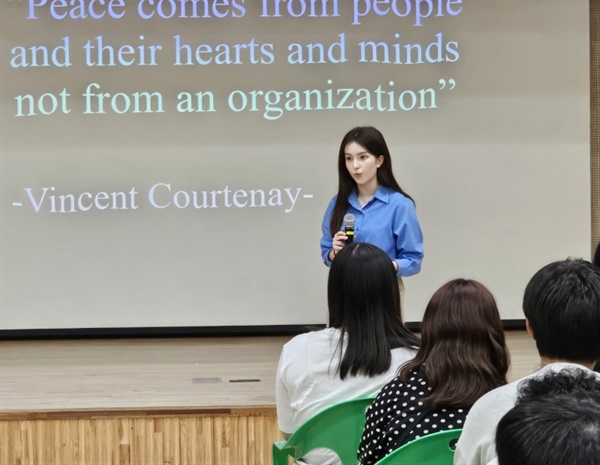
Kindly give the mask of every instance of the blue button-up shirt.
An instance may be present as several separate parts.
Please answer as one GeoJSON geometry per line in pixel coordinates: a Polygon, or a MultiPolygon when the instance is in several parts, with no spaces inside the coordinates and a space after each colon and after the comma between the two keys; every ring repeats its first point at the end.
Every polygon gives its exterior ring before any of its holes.
{"type": "MultiPolygon", "coordinates": [[[[356,219],[354,241],[370,243],[382,249],[398,264],[398,276],[410,276],[420,272],[423,255],[423,238],[413,202],[402,194],[384,186],[380,186],[371,200],[363,208],[359,206],[356,190],[349,197],[346,213],[354,214],[356,219]]],[[[329,204],[324,216],[322,224],[322,236],[320,244],[323,261],[328,267],[331,263],[328,257],[333,245],[332,236],[329,225],[336,199],[335,196],[329,204]]]]}

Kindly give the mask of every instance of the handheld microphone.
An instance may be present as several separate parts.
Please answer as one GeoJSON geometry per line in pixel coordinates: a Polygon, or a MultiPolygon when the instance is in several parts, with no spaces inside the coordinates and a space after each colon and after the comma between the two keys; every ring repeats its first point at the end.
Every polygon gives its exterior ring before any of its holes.
{"type": "Polygon", "coordinates": [[[346,214],[343,219],[343,225],[344,231],[347,237],[347,241],[346,242],[347,244],[352,243],[354,238],[354,234],[355,222],[356,222],[355,217],[353,214],[346,214]]]}

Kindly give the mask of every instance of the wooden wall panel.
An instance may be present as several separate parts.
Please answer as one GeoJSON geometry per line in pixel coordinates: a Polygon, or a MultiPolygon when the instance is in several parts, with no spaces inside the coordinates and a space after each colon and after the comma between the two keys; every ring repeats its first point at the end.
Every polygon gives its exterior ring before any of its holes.
{"type": "Polygon", "coordinates": [[[181,464],[181,460],[180,438],[181,434],[180,421],[175,418],[162,418],[163,438],[163,455],[164,463],[172,465],[181,464]]]}
{"type": "Polygon", "coordinates": [[[591,200],[592,210],[591,215],[592,223],[591,227],[592,237],[592,242],[591,253],[593,254],[597,244],[600,242],[600,1],[596,0],[590,0],[590,102],[591,116],[590,120],[591,128],[591,152],[590,156],[591,170],[591,200]]]}
{"type": "Polygon", "coordinates": [[[246,415],[237,413],[232,415],[132,418],[94,418],[58,419],[0,420],[0,465],[267,465],[271,463],[271,445],[273,440],[281,439],[273,409],[265,410],[266,414],[258,415],[254,414],[246,415]]]}

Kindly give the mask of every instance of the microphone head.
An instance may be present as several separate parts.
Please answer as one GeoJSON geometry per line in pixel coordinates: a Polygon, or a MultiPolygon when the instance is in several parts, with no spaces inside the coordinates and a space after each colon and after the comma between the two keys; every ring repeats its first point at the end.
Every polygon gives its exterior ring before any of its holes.
{"type": "Polygon", "coordinates": [[[343,223],[344,227],[349,227],[353,228],[355,226],[356,218],[355,220],[355,215],[351,214],[346,214],[343,219],[343,223]]]}

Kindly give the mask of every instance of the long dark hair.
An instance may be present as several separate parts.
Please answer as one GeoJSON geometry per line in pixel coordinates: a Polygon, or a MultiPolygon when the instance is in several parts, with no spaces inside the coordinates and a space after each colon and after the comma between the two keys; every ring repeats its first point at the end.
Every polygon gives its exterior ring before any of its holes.
{"type": "Polygon", "coordinates": [[[380,185],[390,188],[402,194],[414,202],[414,200],[400,187],[395,178],[393,173],[390,153],[384,138],[381,132],[375,128],[370,126],[364,126],[351,129],[344,137],[340,145],[338,160],[338,168],[339,182],[337,198],[332,214],[330,224],[330,231],[332,236],[340,229],[347,207],[348,199],[356,184],[346,167],[345,156],[345,149],[348,144],[355,142],[363,147],[369,153],[376,157],[383,156],[383,161],[377,172],[377,180],[380,185]]]}
{"type": "Polygon", "coordinates": [[[510,357],[506,345],[501,320],[494,297],[485,286],[474,280],[457,279],[447,283],[434,293],[426,308],[422,323],[421,346],[415,358],[400,368],[400,379],[408,383],[409,372],[416,369],[421,371],[429,383],[431,390],[424,400],[431,408],[437,408],[442,406],[469,407],[485,393],[507,382],[506,376],[510,363],[510,357]]]}
{"type": "Polygon", "coordinates": [[[399,289],[395,270],[387,254],[377,247],[367,243],[353,243],[345,246],[337,255],[330,268],[328,283],[329,326],[340,329],[341,335],[338,346],[339,360],[338,370],[341,380],[347,376],[360,374],[371,377],[385,372],[391,367],[391,350],[398,347],[417,348],[419,339],[406,328],[401,318],[399,289]],[[345,339],[347,343],[344,351],[345,339]]]}

